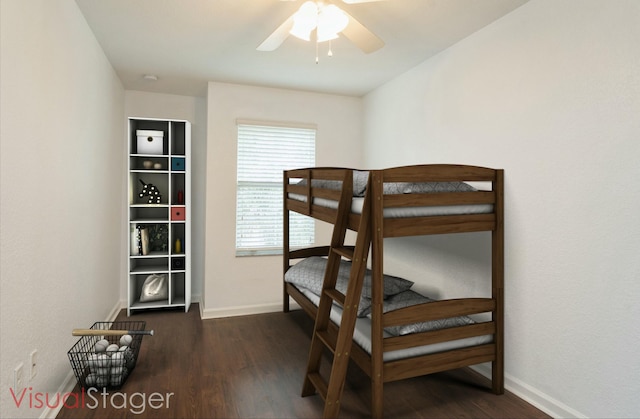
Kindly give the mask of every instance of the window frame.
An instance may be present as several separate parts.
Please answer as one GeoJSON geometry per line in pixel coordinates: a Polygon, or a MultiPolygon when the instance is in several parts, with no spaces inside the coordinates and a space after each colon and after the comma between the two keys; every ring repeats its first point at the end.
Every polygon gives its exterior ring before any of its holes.
{"type": "MultiPolygon", "coordinates": [[[[251,256],[282,255],[284,247],[282,232],[283,228],[283,214],[284,206],[282,202],[283,192],[282,187],[283,171],[298,168],[315,166],[316,162],[317,128],[315,124],[284,123],[247,120],[238,119],[236,123],[236,222],[235,253],[236,257],[251,256]],[[264,244],[253,246],[249,245],[250,238],[243,242],[242,234],[248,230],[246,226],[241,225],[242,214],[247,214],[243,209],[242,194],[250,187],[259,188],[277,188],[262,203],[268,217],[272,218],[271,225],[272,229],[271,233],[277,233],[270,238],[279,242],[269,246],[268,230],[264,244]],[[251,160],[242,160],[247,157],[259,159],[264,156],[253,156],[243,148],[253,146],[245,143],[251,130],[256,137],[250,138],[260,147],[266,145],[259,142],[266,142],[272,139],[281,144],[271,150],[276,150],[278,156],[285,156],[280,150],[286,148],[286,143],[292,141],[310,141],[310,145],[305,143],[301,149],[304,157],[287,161],[285,157],[279,162],[281,166],[277,169],[266,167],[267,175],[264,180],[250,179],[252,175],[247,167],[251,165],[251,160]],[[271,217],[274,213],[278,213],[278,217],[271,217]],[[277,209],[274,203],[278,199],[277,209]]],[[[290,224],[294,231],[289,230],[290,244],[291,248],[310,246],[315,242],[315,221],[309,217],[293,213],[289,217],[300,217],[300,221],[304,226],[296,235],[295,222],[290,224]],[[296,242],[296,237],[301,240],[296,242]]],[[[261,216],[253,214],[254,219],[261,216]]],[[[268,161],[274,161],[271,157],[268,161]]]]}

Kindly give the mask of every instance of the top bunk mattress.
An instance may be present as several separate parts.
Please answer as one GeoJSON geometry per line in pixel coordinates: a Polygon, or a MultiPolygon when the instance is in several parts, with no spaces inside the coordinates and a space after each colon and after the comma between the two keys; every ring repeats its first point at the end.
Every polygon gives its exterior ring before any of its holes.
{"type": "MultiPolygon", "coordinates": [[[[432,195],[450,195],[452,199],[445,198],[441,200],[425,200],[418,197],[411,205],[409,200],[394,200],[398,205],[384,205],[383,218],[404,218],[438,216],[477,215],[494,213],[494,199],[486,199],[487,190],[483,187],[479,190],[466,181],[449,179],[466,179],[472,183],[491,183],[491,191],[495,188],[496,170],[469,166],[433,165],[391,169],[382,185],[383,196],[432,195]],[[426,178],[420,174],[432,172],[427,181],[411,180],[426,178]],[[395,172],[399,169],[408,169],[405,175],[395,172]],[[454,194],[457,198],[467,194],[469,199],[453,199],[454,194]],[[482,194],[477,200],[473,197],[475,193],[482,194]]],[[[318,169],[317,178],[311,178],[310,169],[301,169],[285,176],[285,184],[307,187],[310,178],[311,189],[325,190],[323,193],[305,192],[298,188],[287,193],[288,199],[307,204],[311,198],[311,205],[334,210],[338,208],[339,198],[325,192],[328,190],[341,191],[343,180],[339,180],[340,174],[331,173],[333,169],[318,169]]],[[[353,183],[351,209],[351,214],[361,214],[370,179],[370,171],[352,170],[353,183]]],[[[335,169],[340,172],[346,169],[335,169]]]]}
{"type": "MultiPolygon", "coordinates": [[[[493,213],[493,204],[474,204],[472,205],[429,206],[409,207],[393,207],[383,209],[383,216],[386,218],[404,218],[430,216],[459,215],[478,214],[493,213]]],[[[327,208],[338,209],[338,201],[321,198],[314,198],[312,204],[327,208]]],[[[352,197],[351,213],[361,214],[364,201],[364,197],[352,197]]],[[[302,202],[306,202],[306,196],[297,194],[289,194],[289,198],[302,202]]]]}

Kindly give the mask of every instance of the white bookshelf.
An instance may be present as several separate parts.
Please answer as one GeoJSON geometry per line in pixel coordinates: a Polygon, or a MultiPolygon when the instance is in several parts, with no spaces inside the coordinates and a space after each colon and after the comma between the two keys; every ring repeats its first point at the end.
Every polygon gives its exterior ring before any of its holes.
{"type": "Polygon", "coordinates": [[[140,310],[171,308],[188,311],[191,303],[191,164],[191,126],[189,121],[130,117],[128,121],[128,235],[128,281],[127,312],[129,316],[140,310]],[[140,298],[145,279],[152,274],[165,275],[167,298],[141,302],[140,298]],[[150,185],[155,186],[160,197],[156,195],[140,197],[145,183],[150,191],[150,185]],[[149,237],[149,244],[141,247],[139,229],[144,229],[149,237]],[[176,249],[176,240],[180,241],[180,248],[176,249]]]}

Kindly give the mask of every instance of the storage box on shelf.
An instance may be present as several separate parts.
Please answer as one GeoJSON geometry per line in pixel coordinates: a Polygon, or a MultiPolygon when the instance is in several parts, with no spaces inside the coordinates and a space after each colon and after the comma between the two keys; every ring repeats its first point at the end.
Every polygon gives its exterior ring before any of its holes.
{"type": "Polygon", "coordinates": [[[164,140],[163,142],[164,135],[164,131],[144,130],[136,130],[137,142],[137,154],[148,154],[159,155],[163,154],[164,146],[164,140]]]}
{"type": "Polygon", "coordinates": [[[129,118],[128,131],[129,160],[128,165],[129,192],[128,207],[128,229],[130,236],[128,258],[128,316],[138,310],[164,308],[179,308],[188,311],[191,303],[191,259],[190,252],[191,230],[190,203],[191,195],[190,154],[191,127],[189,121],[140,118],[129,118]]]}

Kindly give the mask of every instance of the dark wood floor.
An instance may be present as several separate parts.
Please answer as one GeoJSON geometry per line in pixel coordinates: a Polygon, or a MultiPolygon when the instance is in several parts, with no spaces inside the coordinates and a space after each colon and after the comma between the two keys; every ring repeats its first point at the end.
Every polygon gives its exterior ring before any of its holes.
{"type": "MultiPolygon", "coordinates": [[[[147,312],[131,316],[128,320],[146,320],[148,329],[155,329],[155,335],[144,337],[136,368],[122,387],[107,394],[95,393],[77,408],[66,408],[60,411],[58,418],[308,418],[322,417],[323,404],[319,396],[302,398],[300,394],[313,323],[303,312],[277,313],[201,321],[196,304],[188,313],[173,311],[147,312]]],[[[468,368],[385,384],[384,403],[386,417],[403,418],[544,418],[548,416],[510,393],[498,396],[490,392],[488,380],[468,368]]],[[[352,364],[345,387],[340,418],[365,418],[370,416],[370,388],[367,376],[352,364]]],[[[118,320],[128,319],[124,310],[118,320]]]]}

